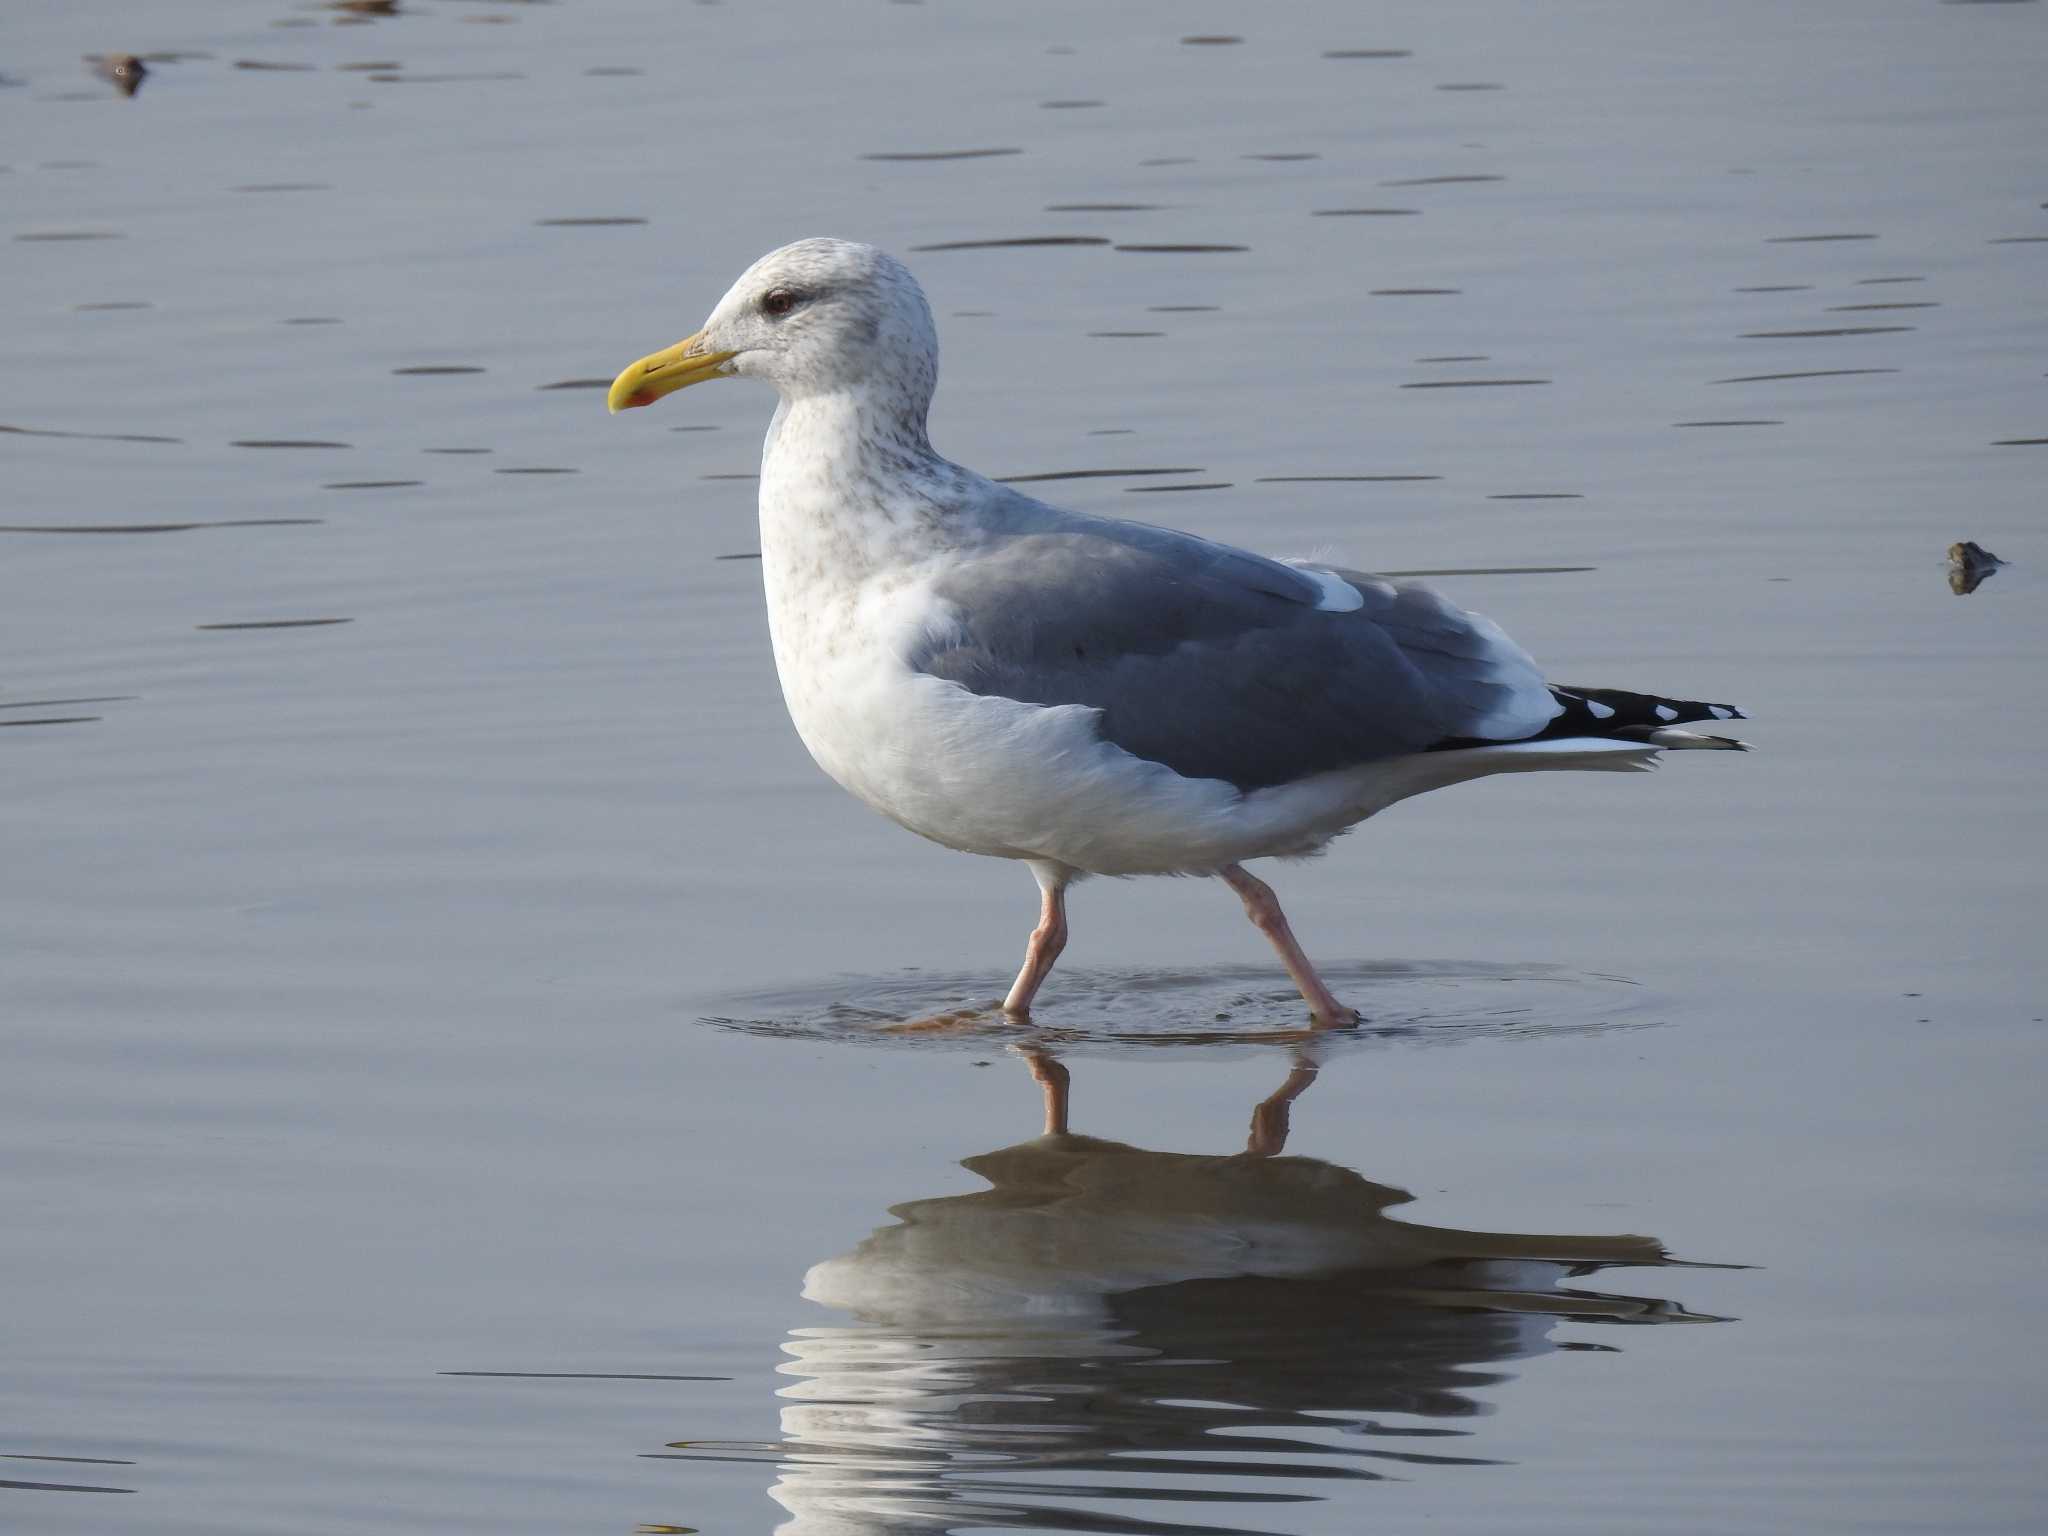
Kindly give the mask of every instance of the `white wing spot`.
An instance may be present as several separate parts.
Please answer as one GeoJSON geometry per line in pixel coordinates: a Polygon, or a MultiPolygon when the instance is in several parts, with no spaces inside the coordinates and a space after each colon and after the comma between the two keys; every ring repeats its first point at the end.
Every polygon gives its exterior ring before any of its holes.
{"type": "Polygon", "coordinates": [[[1715,718],[1724,720],[1737,718],[1736,713],[1732,708],[1719,705],[1710,705],[1710,711],[1715,718]]]}
{"type": "Polygon", "coordinates": [[[1678,712],[1669,706],[1660,704],[1656,706],[1655,712],[1660,719],[1669,722],[1678,719],[1678,712]]]}
{"type": "Polygon", "coordinates": [[[1319,611],[1342,612],[1356,611],[1364,605],[1364,598],[1357,589],[1332,572],[1298,567],[1303,575],[1316,582],[1322,591],[1316,606],[1319,611]]]}
{"type": "Polygon", "coordinates": [[[1613,717],[1616,713],[1614,708],[1593,700],[1588,699],[1583,701],[1591,714],[1597,719],[1607,719],[1613,717]]]}

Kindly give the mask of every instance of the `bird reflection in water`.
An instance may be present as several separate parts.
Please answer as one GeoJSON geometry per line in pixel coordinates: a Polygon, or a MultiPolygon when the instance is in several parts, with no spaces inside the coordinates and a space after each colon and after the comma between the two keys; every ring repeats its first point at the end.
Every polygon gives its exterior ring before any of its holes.
{"type": "Polygon", "coordinates": [[[1069,1068],[1042,1050],[1021,1052],[1045,1096],[1041,1137],[963,1161],[989,1188],[892,1207],[896,1222],[808,1272],[803,1294],[858,1321],[793,1331],[780,1443],[676,1442],[667,1454],[685,1459],[758,1458],[780,1474],[770,1493],[789,1513],[779,1536],[942,1531],[979,1527],[1219,1536],[1240,1530],[1243,1510],[1316,1501],[1316,1483],[1366,1481],[1488,1461],[1458,1448],[1463,1423],[1489,1411],[1477,1393],[1511,1379],[1500,1365],[1562,1348],[1612,1348],[1552,1340],[1558,1321],[1649,1323],[1716,1321],[1669,1301],[1560,1286],[1606,1267],[1674,1264],[1651,1237],[1493,1233],[1411,1225],[1384,1215],[1409,1195],[1316,1158],[1283,1156],[1291,1107],[1317,1075],[1306,1054],[1254,1113],[1245,1152],[1212,1156],[1154,1152],[1069,1131],[1069,1068]]]}

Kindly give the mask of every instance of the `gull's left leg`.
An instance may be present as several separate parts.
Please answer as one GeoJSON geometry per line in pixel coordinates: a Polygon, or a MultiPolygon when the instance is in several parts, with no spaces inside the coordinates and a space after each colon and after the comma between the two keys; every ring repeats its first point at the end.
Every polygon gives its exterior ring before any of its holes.
{"type": "Polygon", "coordinates": [[[1236,864],[1226,865],[1217,873],[1242,899],[1247,915],[1274,946],[1290,976],[1309,1005],[1317,1028],[1349,1027],[1358,1023],[1361,1016],[1335,999],[1295,939],[1273,890],[1236,864]]]}
{"type": "Polygon", "coordinates": [[[1028,1014],[1035,994],[1065,946],[1068,934],[1063,894],[1072,877],[1070,871],[1061,865],[1031,860],[1029,866],[1041,890],[1042,898],[1040,919],[1029,940],[1025,962],[1003,1004],[1004,1012],[1012,1014],[1028,1014]]]}

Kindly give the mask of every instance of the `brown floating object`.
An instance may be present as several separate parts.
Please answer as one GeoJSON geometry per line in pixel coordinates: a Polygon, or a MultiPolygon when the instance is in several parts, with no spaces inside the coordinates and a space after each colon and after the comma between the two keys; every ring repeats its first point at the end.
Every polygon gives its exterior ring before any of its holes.
{"type": "Polygon", "coordinates": [[[1949,564],[1948,579],[1952,592],[1958,595],[1967,595],[1973,592],[2005,562],[1973,541],[1963,540],[1951,545],[1948,552],[1949,564]]]}
{"type": "Polygon", "coordinates": [[[100,78],[115,86],[126,97],[134,97],[149,73],[141,57],[128,53],[85,56],[85,60],[100,78]]]}

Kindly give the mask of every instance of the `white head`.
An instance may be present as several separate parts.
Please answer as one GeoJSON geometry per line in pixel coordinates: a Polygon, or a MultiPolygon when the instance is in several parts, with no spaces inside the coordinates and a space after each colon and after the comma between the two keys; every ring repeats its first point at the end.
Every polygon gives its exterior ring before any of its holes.
{"type": "Polygon", "coordinates": [[[697,333],[628,367],[610,386],[611,411],[646,405],[673,391],[714,377],[737,376],[766,379],[788,400],[833,393],[859,393],[884,410],[906,414],[921,429],[937,379],[937,338],[929,307],[915,279],[901,263],[874,246],[817,237],[789,244],[758,259],[732,286],[697,333]]]}

